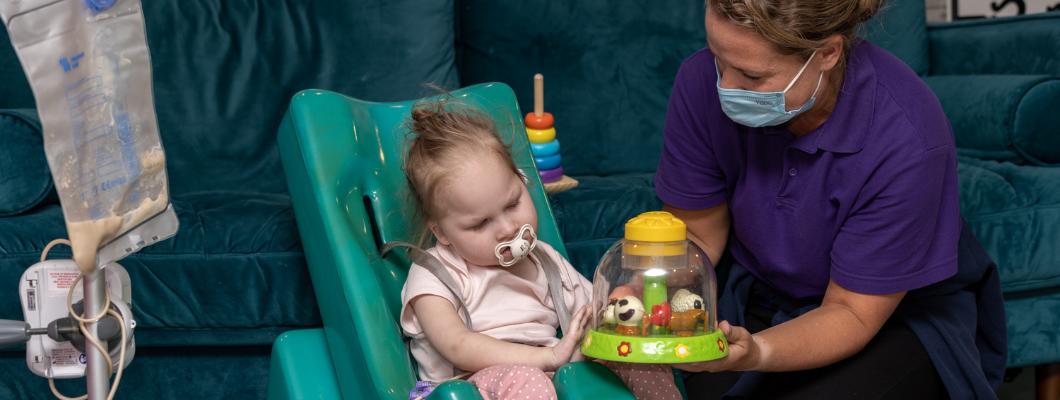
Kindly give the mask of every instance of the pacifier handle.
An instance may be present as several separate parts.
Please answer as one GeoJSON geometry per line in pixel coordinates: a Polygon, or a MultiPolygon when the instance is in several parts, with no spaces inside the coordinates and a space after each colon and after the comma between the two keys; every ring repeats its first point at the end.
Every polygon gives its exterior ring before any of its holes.
{"type": "Polygon", "coordinates": [[[513,265],[520,260],[530,254],[532,250],[536,247],[537,239],[533,228],[530,224],[526,224],[520,228],[516,237],[508,241],[499,243],[495,248],[495,254],[501,266],[508,267],[513,265]],[[505,247],[509,248],[513,258],[511,261],[505,261],[501,251],[505,247]],[[530,236],[530,240],[523,239],[524,234],[528,232],[530,236]]]}

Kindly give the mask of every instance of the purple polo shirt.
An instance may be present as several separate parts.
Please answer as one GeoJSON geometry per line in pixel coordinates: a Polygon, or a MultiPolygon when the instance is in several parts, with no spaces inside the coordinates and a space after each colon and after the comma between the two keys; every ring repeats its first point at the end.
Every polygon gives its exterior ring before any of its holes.
{"type": "Polygon", "coordinates": [[[919,288],[948,278],[957,272],[957,246],[961,225],[958,208],[957,163],[952,130],[935,95],[904,62],[865,40],[853,46],[844,82],[834,109],[824,124],[798,139],[783,126],[752,128],[733,123],[720,109],[714,56],[707,47],[683,61],[672,90],[664,133],[664,147],[655,180],[657,195],[667,204],[684,209],[705,209],[728,201],[736,237],[728,244],[735,261],[780,292],[794,298],[824,295],[830,278],[848,290],[868,294],[887,294],[919,288]]]}

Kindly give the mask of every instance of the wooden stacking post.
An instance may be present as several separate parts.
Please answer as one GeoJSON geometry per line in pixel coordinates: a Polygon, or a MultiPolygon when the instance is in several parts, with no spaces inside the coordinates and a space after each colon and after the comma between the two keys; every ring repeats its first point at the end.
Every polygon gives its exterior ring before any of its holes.
{"type": "Polygon", "coordinates": [[[543,115],[544,111],[543,102],[544,102],[543,95],[543,75],[539,73],[534,76],[534,115],[539,117],[543,115]]]}

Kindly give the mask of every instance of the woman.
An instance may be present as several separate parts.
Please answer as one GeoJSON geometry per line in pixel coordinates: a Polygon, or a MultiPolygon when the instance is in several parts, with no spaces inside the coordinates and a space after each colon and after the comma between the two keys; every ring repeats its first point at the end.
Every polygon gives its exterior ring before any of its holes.
{"type": "Polygon", "coordinates": [[[936,97],[904,63],[887,52],[855,36],[856,29],[880,10],[882,0],[708,0],[705,24],[708,46],[685,60],[677,76],[666,121],[664,149],[654,183],[666,209],[686,222],[689,233],[716,265],[729,253],[732,266],[719,299],[720,326],[730,342],[730,355],[717,361],[676,366],[687,371],[755,371],[694,374],[687,382],[691,398],[716,398],[724,393],[765,398],[991,398],[1000,383],[1006,355],[1004,317],[996,269],[958,214],[956,151],[951,128],[936,97]]]}

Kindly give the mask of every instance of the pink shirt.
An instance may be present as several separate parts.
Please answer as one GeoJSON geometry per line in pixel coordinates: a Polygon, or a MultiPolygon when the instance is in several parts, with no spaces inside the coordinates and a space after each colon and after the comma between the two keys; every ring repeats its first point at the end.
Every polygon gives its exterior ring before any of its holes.
{"type": "MultiPolygon", "coordinates": [[[[534,346],[554,346],[560,341],[556,337],[560,320],[548,292],[547,280],[540,263],[532,253],[529,257],[538,268],[537,280],[529,281],[510,273],[506,268],[498,266],[485,267],[467,263],[449,246],[440,245],[426,251],[439,259],[449,270],[462,294],[471,315],[474,331],[503,341],[534,346]]],[[[407,336],[411,337],[411,351],[418,364],[420,379],[438,382],[454,376],[454,367],[431,346],[409,302],[418,295],[429,294],[442,297],[453,303],[455,311],[459,303],[450,291],[430,272],[417,264],[412,264],[402,294],[401,326],[407,336]]],[[[548,244],[538,241],[536,246],[543,250],[559,268],[566,303],[572,317],[580,307],[589,303],[593,286],[548,244]]],[[[458,311],[458,315],[463,319],[463,314],[458,311]]]]}

